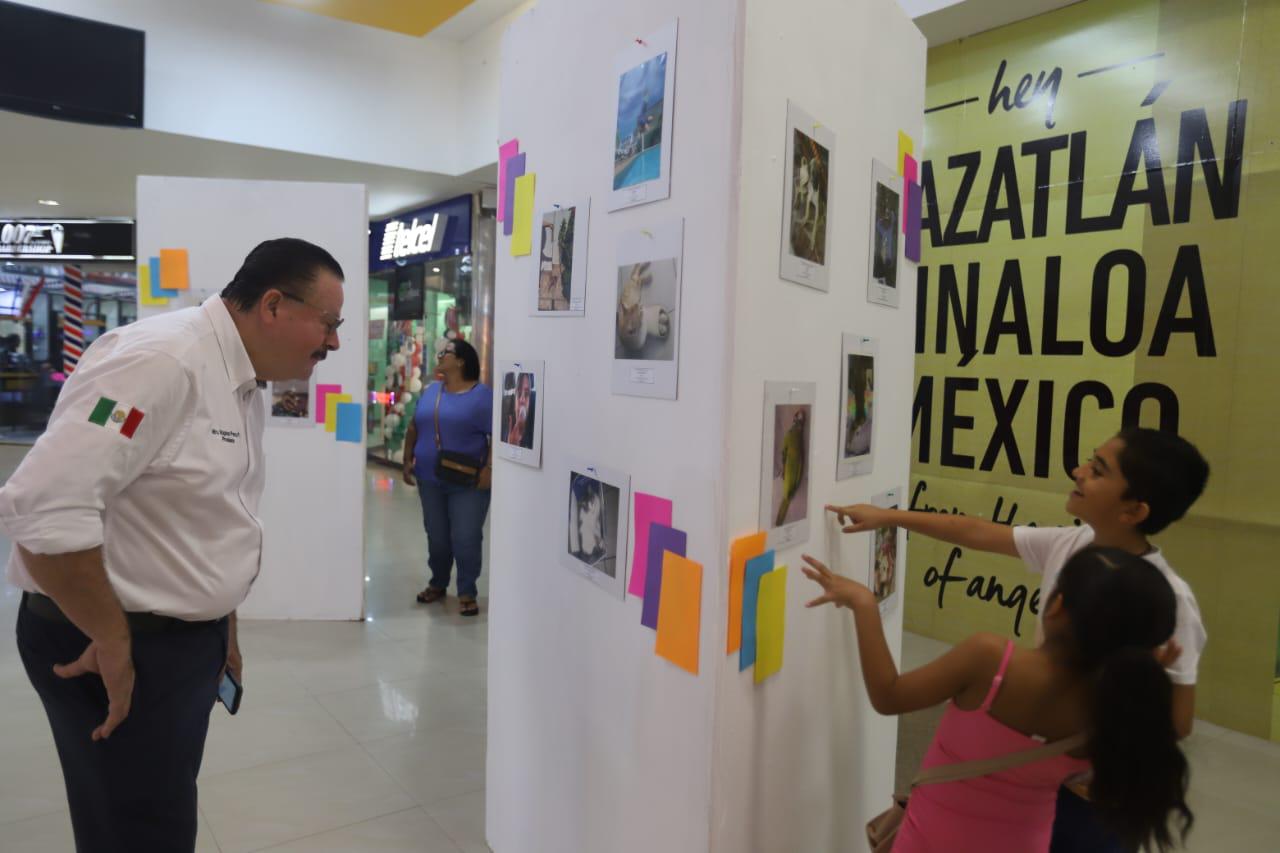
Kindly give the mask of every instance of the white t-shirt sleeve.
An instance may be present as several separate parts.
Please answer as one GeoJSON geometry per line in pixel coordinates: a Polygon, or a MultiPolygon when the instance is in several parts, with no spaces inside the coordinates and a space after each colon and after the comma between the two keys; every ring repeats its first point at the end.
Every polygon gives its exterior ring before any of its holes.
{"type": "Polygon", "coordinates": [[[1188,587],[1174,587],[1177,600],[1176,626],[1173,638],[1182,649],[1180,656],[1166,671],[1173,682],[1178,685],[1194,685],[1197,681],[1198,663],[1207,641],[1207,635],[1196,600],[1188,587]]]}
{"type": "Polygon", "coordinates": [[[1092,531],[1088,526],[1053,527],[1015,526],[1013,530],[1015,547],[1029,570],[1038,574],[1055,574],[1075,552],[1086,546],[1092,538],[1092,531]]]}

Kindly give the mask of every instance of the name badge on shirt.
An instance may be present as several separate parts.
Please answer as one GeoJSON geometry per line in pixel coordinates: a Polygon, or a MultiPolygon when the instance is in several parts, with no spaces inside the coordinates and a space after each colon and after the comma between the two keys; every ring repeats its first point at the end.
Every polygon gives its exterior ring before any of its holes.
{"type": "Polygon", "coordinates": [[[239,439],[241,434],[235,431],[212,428],[211,435],[220,438],[224,443],[235,444],[239,439]]]}

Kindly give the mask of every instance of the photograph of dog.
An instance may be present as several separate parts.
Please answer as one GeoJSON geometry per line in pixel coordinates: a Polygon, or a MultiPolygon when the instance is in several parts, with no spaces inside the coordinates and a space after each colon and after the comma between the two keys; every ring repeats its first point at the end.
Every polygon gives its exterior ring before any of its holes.
{"type": "Polygon", "coordinates": [[[795,129],[793,145],[790,250],[793,255],[816,264],[824,265],[826,261],[826,230],[830,155],[828,149],[799,129],[795,129]]]}

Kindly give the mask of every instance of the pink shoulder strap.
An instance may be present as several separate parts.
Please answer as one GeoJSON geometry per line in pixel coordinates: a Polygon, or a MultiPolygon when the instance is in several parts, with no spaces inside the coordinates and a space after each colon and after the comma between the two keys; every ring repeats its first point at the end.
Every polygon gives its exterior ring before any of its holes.
{"type": "Polygon", "coordinates": [[[1015,646],[1013,640],[1008,640],[1003,657],[997,672],[993,678],[990,689],[979,709],[984,712],[989,712],[992,705],[1000,689],[1015,646]]]}

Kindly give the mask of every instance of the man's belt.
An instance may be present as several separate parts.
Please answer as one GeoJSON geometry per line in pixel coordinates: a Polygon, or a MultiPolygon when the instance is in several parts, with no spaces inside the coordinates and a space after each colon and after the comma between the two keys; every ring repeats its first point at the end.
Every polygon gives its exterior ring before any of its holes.
{"type": "MultiPolygon", "coordinates": [[[[126,617],[131,633],[155,633],[196,628],[211,625],[220,620],[197,621],[188,621],[168,616],[147,612],[126,612],[126,617]]],[[[68,624],[72,624],[70,620],[52,599],[40,593],[24,592],[23,605],[32,613],[47,620],[68,624]]]]}

